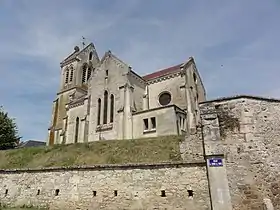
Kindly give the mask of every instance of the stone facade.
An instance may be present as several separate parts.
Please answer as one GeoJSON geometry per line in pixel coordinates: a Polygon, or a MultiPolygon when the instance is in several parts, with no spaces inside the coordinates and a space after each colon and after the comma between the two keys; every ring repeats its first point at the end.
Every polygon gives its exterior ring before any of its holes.
{"type": "Polygon", "coordinates": [[[100,60],[93,43],[81,50],[76,46],[74,52],[61,63],[61,82],[57,97],[53,104],[53,108],[51,124],[49,130],[48,144],[51,145],[55,144],[83,142],[117,139],[130,139],[141,138],[151,136],[174,135],[179,135],[183,133],[189,133],[191,129],[195,129],[199,119],[198,103],[205,100],[205,91],[193,58],[191,56],[187,62],[141,77],[133,71],[131,67],[118,58],[109,51],[100,60]],[[167,107],[174,106],[172,113],[167,107]]]}
{"type": "Polygon", "coordinates": [[[210,209],[210,202],[205,164],[204,162],[188,164],[187,163],[147,165],[97,166],[93,167],[70,169],[56,169],[38,170],[30,171],[26,170],[18,171],[0,171],[0,199],[2,204],[18,206],[27,205],[46,207],[53,209],[104,209],[108,210],[125,209],[171,209],[206,210],[210,209]]]}
{"type": "MultiPolygon", "coordinates": [[[[206,154],[212,155],[219,154],[224,154],[226,162],[226,169],[233,209],[239,210],[256,209],[268,209],[268,206],[274,205],[274,209],[280,209],[280,184],[279,180],[280,174],[280,128],[280,100],[270,99],[248,96],[237,96],[209,101],[201,104],[201,110],[208,110],[212,115],[212,121],[216,118],[218,125],[205,132],[211,132],[213,137],[208,141],[204,139],[206,154]]],[[[212,127],[215,124],[211,123],[212,127]]]]}

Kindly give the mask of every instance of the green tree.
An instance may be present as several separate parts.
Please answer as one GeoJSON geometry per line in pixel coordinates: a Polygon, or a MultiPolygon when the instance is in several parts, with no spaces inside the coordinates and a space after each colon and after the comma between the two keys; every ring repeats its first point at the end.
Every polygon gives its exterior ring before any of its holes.
{"type": "Polygon", "coordinates": [[[18,131],[17,126],[14,120],[8,116],[8,113],[3,110],[3,107],[0,107],[0,150],[11,149],[15,147],[19,144],[20,137],[18,135],[18,131]]]}

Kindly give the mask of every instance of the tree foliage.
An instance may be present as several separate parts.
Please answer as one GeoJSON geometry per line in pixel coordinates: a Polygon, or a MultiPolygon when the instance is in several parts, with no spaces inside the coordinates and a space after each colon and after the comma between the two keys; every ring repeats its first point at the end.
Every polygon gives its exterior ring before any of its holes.
{"type": "Polygon", "coordinates": [[[0,107],[0,150],[10,149],[16,147],[19,143],[20,138],[18,135],[18,131],[17,126],[14,120],[8,116],[8,113],[4,111],[2,107],[0,107]]]}

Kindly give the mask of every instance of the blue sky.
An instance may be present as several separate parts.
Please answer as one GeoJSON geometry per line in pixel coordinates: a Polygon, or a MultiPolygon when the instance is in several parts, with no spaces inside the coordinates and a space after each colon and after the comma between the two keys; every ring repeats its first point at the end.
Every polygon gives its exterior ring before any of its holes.
{"type": "Polygon", "coordinates": [[[190,55],[194,57],[207,91],[208,99],[239,94],[245,94],[265,96],[280,98],[280,0],[236,0],[232,1],[204,0],[199,1],[183,0],[83,0],[79,1],[69,0],[0,0],[0,104],[15,118],[23,139],[45,140],[47,136],[47,129],[49,124],[52,104],[58,88],[60,71],[59,62],[70,53],[75,45],[81,44],[81,37],[85,36],[88,42],[94,42],[100,57],[109,49],[120,58],[129,64],[141,75],[166,67],[186,61],[190,55]]]}

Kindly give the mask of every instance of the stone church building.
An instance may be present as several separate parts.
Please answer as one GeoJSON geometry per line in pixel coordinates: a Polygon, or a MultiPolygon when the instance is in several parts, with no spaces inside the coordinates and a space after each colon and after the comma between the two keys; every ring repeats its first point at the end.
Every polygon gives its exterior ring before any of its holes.
{"type": "Polygon", "coordinates": [[[198,104],[205,100],[205,91],[193,58],[191,57],[186,61],[174,66],[143,76],[138,75],[130,66],[109,51],[100,59],[94,45],[92,43],[80,50],[76,45],[74,52],[60,63],[61,69],[61,77],[59,90],[53,104],[52,118],[47,141],[49,145],[116,139],[132,139],[170,135],[180,135],[195,128],[199,120],[199,109],[198,104]]]}
{"type": "MultiPolygon", "coordinates": [[[[92,43],[82,49],[75,47],[74,52],[61,62],[61,80],[57,96],[53,103],[51,125],[49,129],[48,145],[119,139],[134,139],[159,136],[178,135],[177,151],[173,153],[174,147],[170,147],[171,152],[161,151],[169,158],[159,160],[157,154],[164,147],[158,147],[153,154],[155,158],[151,162],[131,161],[125,163],[86,165],[82,164],[58,167],[52,167],[52,159],[47,158],[42,163],[45,168],[11,169],[0,169],[0,204],[22,206],[27,204],[54,209],[174,209],[205,210],[280,210],[280,99],[267,98],[248,95],[240,95],[215,99],[206,101],[204,88],[193,58],[174,66],[141,77],[129,66],[109,51],[100,59],[92,43]]],[[[35,165],[37,164],[37,155],[34,155],[35,165]]],[[[166,137],[168,142],[173,138],[166,137]]]]}

